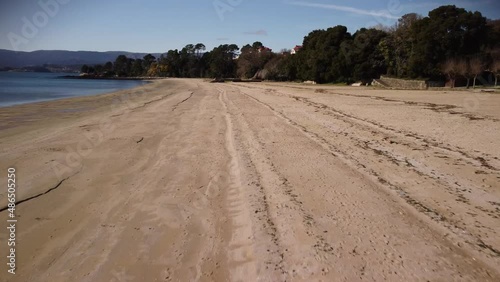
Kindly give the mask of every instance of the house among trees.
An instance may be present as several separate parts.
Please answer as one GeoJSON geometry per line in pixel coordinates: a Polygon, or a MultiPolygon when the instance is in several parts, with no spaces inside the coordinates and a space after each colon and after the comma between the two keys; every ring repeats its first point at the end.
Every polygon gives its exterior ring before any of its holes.
{"type": "Polygon", "coordinates": [[[269,48],[264,46],[262,46],[258,48],[258,52],[261,53],[271,53],[272,51],[273,50],[269,48]]]}
{"type": "Polygon", "coordinates": [[[290,54],[294,55],[301,49],[302,49],[303,46],[297,45],[291,50],[290,54]]]}

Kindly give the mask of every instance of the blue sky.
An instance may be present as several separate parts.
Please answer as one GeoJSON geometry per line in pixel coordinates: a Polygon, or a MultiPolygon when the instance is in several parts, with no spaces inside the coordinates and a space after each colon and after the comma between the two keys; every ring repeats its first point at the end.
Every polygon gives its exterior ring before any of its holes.
{"type": "Polygon", "coordinates": [[[321,0],[137,0],[20,0],[12,1],[0,0],[0,49],[25,51],[40,50],[77,50],[100,51],[164,52],[170,49],[179,49],[188,44],[202,42],[210,49],[221,44],[234,43],[240,46],[259,40],[275,51],[301,44],[304,36],[314,29],[323,29],[337,25],[346,25],[351,33],[362,27],[370,27],[378,24],[393,25],[398,17],[414,11],[425,16],[429,11],[442,5],[452,4],[474,11],[480,11],[485,16],[492,19],[500,18],[500,0],[463,0],[457,1],[427,0],[339,0],[335,1],[321,0]]]}

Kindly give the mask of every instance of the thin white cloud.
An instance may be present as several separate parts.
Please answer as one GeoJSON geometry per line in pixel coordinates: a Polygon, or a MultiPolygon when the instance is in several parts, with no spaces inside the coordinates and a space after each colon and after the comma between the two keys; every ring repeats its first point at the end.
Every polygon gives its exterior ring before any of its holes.
{"type": "Polygon", "coordinates": [[[381,11],[365,10],[347,6],[343,6],[331,4],[325,4],[308,2],[293,1],[289,2],[284,2],[290,5],[302,6],[309,7],[317,8],[334,10],[351,13],[361,15],[366,15],[370,16],[386,18],[391,19],[399,19],[399,16],[390,14],[389,11],[381,11]]]}
{"type": "Polygon", "coordinates": [[[267,36],[268,34],[266,30],[260,29],[262,30],[252,31],[243,32],[243,34],[252,35],[258,35],[267,36]]]}

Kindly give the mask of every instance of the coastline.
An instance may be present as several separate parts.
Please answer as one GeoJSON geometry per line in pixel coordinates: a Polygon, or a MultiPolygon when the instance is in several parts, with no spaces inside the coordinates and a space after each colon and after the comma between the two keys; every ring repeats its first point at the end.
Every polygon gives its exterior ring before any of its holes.
{"type": "Polygon", "coordinates": [[[144,81],[148,81],[166,79],[166,77],[110,77],[90,76],[80,76],[70,75],[66,75],[64,76],[60,76],[57,78],[68,79],[72,79],[93,80],[131,80],[144,81]]]}
{"type": "MultiPolygon", "coordinates": [[[[11,88],[4,94],[6,98],[0,102],[0,109],[16,106],[29,104],[33,104],[66,99],[107,94],[124,90],[133,89],[156,81],[159,79],[143,78],[118,78],[114,79],[94,78],[84,78],[87,80],[101,80],[102,82],[97,83],[88,82],[72,82],[68,80],[83,80],[75,76],[58,76],[56,74],[46,78],[48,85],[41,91],[33,91],[28,89],[26,93],[23,86],[19,88],[11,88]],[[124,81],[114,83],[111,81],[124,81]],[[57,80],[61,82],[52,82],[57,80]],[[49,93],[58,93],[53,95],[49,93]],[[108,80],[108,82],[103,81],[108,80]]],[[[21,82],[17,81],[15,76],[13,83],[20,85],[21,82]]],[[[7,77],[3,80],[11,79],[7,77]]]]}
{"type": "Polygon", "coordinates": [[[94,114],[103,108],[110,107],[115,100],[119,100],[123,96],[131,95],[134,93],[140,93],[149,91],[155,88],[161,80],[145,80],[145,84],[130,88],[117,91],[81,96],[56,99],[36,102],[31,102],[5,106],[0,106],[0,138],[8,136],[12,131],[21,132],[26,131],[26,127],[37,127],[44,124],[49,121],[61,121],[94,114]]]}

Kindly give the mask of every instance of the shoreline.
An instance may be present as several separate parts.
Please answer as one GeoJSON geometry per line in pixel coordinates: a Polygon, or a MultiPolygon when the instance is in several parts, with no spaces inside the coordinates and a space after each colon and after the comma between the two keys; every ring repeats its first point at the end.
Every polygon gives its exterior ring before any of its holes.
{"type": "Polygon", "coordinates": [[[71,97],[18,104],[6,106],[0,106],[0,138],[7,136],[13,131],[18,132],[27,130],[26,127],[32,127],[36,128],[42,123],[49,120],[61,123],[61,119],[67,119],[75,117],[90,116],[102,109],[111,105],[117,100],[123,99],[122,96],[129,95],[139,92],[146,93],[151,89],[156,89],[162,80],[155,80],[130,88],[121,90],[90,95],[71,97]]]}
{"type": "Polygon", "coordinates": [[[109,77],[89,76],[80,76],[70,75],[66,75],[64,76],[58,76],[57,78],[68,79],[72,79],[93,80],[127,80],[144,81],[157,80],[166,79],[166,77],[109,77]]]}
{"type": "MultiPolygon", "coordinates": [[[[51,99],[51,98],[46,99],[34,100],[30,100],[18,102],[8,103],[4,104],[0,103],[0,111],[4,109],[19,106],[35,104],[44,103],[55,101],[85,97],[91,97],[95,96],[111,94],[117,92],[123,91],[130,90],[150,84],[159,80],[144,79],[138,80],[140,79],[125,79],[128,80],[134,80],[141,81],[143,84],[138,85],[128,88],[106,92],[102,92],[84,95],[71,96],[51,99]]],[[[115,79],[118,80],[126,80],[124,79],[115,79]]],[[[62,77],[56,77],[59,78],[64,78],[62,77]]]]}

